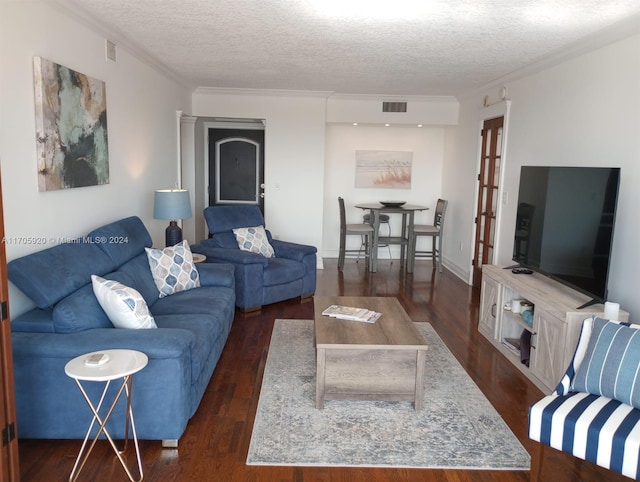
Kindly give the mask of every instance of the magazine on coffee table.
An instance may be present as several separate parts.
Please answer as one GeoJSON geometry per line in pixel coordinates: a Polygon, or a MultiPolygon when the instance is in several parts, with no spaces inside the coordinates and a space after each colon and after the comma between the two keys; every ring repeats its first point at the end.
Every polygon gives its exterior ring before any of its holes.
{"type": "Polygon", "coordinates": [[[379,319],[381,315],[381,313],[362,308],[338,305],[331,305],[322,312],[323,315],[341,319],[364,322],[373,323],[379,319]]]}

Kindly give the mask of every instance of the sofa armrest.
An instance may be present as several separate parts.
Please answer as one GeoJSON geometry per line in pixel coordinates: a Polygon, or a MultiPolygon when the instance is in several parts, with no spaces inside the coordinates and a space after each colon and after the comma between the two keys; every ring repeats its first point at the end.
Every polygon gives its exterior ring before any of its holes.
{"type": "MultiPolygon", "coordinates": [[[[135,376],[133,403],[136,416],[136,429],[139,438],[153,440],[179,439],[194,409],[192,395],[192,355],[196,342],[194,333],[178,328],[139,329],[98,328],[67,334],[45,333],[12,333],[17,420],[22,438],[82,439],[85,435],[90,418],[90,412],[74,381],[66,375],[64,369],[69,360],[88,352],[109,349],[134,349],[145,353],[149,359],[148,365],[135,376]]],[[[118,404],[111,417],[109,430],[114,438],[124,438],[124,416],[125,404],[118,404]]],[[[103,388],[102,383],[87,383],[83,385],[92,400],[98,399],[103,388]]]]}
{"type": "Polygon", "coordinates": [[[64,358],[71,359],[88,352],[106,349],[129,349],[141,351],[151,359],[180,358],[185,351],[189,351],[195,343],[194,334],[186,330],[170,328],[144,329],[137,330],[133,329],[101,328],[65,334],[49,333],[12,333],[12,346],[13,356],[15,360],[22,358],[64,358]]]}
{"type": "Polygon", "coordinates": [[[279,240],[271,239],[271,244],[275,251],[276,257],[290,259],[301,262],[303,261],[304,257],[310,254],[315,254],[317,251],[316,247],[279,240]]]}
{"type": "Polygon", "coordinates": [[[238,249],[213,247],[207,246],[204,242],[202,243],[191,246],[192,252],[203,254],[207,257],[207,261],[236,264],[259,264],[265,267],[268,266],[267,258],[259,254],[238,249]]]}
{"type": "Polygon", "coordinates": [[[195,265],[199,274],[201,285],[204,286],[225,287],[234,288],[235,284],[234,273],[234,265],[227,263],[199,263],[195,265]]]}

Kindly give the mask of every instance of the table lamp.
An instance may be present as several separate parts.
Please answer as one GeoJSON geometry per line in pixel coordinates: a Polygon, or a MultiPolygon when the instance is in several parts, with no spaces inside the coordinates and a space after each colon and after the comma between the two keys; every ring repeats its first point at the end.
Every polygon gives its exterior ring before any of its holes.
{"type": "Polygon", "coordinates": [[[164,190],[156,190],[154,196],[154,210],[153,215],[154,219],[170,220],[169,226],[166,228],[165,235],[166,246],[169,247],[181,242],[183,238],[182,234],[182,230],[177,224],[177,220],[182,219],[190,218],[192,214],[189,194],[189,190],[179,189],[168,189],[164,190]]]}

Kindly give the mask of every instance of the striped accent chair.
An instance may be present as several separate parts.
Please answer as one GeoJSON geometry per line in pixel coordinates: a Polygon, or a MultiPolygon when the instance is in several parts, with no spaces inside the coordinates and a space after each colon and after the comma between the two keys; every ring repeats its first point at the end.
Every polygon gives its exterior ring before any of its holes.
{"type": "Polygon", "coordinates": [[[529,437],[541,443],[536,454],[532,458],[531,480],[539,480],[543,458],[543,444],[637,480],[640,476],[639,460],[640,450],[640,325],[617,322],[595,317],[584,320],[575,354],[564,376],[553,393],[531,406],[529,410],[529,437]]]}

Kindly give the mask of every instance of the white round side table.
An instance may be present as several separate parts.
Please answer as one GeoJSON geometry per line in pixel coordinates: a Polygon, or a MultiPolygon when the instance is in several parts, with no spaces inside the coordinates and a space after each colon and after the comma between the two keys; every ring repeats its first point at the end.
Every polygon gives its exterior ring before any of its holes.
{"type": "Polygon", "coordinates": [[[74,379],[92,412],[93,416],[69,479],[75,481],[94,447],[101,433],[106,437],[131,481],[140,482],[143,478],[143,473],[131,402],[131,396],[133,375],[143,369],[148,363],[147,355],[139,351],[123,349],[108,349],[81,355],[68,362],[65,367],[65,374],[74,379]],[[122,393],[126,393],[126,409],[124,447],[120,451],[105,427],[122,393]],[[138,464],[139,479],[134,479],[122,455],[126,451],[129,435],[129,423],[131,426],[138,464]],[[82,382],[106,382],[100,398],[97,404],[93,403],[82,385],[82,382]],[[122,379],[122,383],[103,418],[99,413],[112,380],[122,379]],[[89,364],[89,357],[102,354],[108,357],[98,364],[89,364]],[[87,444],[96,421],[100,426],[87,450],[87,444]]]}
{"type": "Polygon", "coordinates": [[[192,257],[194,264],[196,264],[201,263],[206,261],[206,256],[202,254],[198,253],[192,253],[192,257]]]}

